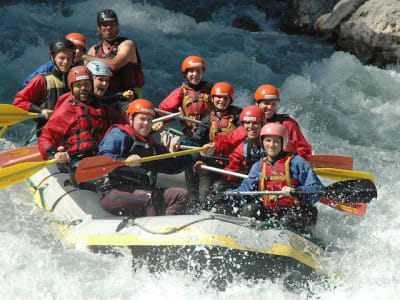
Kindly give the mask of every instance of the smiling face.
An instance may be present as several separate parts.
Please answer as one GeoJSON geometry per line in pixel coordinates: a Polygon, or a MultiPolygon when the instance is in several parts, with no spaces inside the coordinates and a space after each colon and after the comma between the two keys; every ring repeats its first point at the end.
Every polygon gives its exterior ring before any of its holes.
{"type": "Polygon", "coordinates": [[[229,106],[231,102],[232,101],[230,97],[227,96],[215,95],[212,97],[213,104],[216,110],[219,111],[225,111],[229,106]]]}
{"type": "Polygon", "coordinates": [[[151,133],[153,116],[148,114],[139,113],[135,113],[134,116],[130,115],[129,119],[129,123],[141,136],[146,137],[151,133]]]}
{"type": "Polygon", "coordinates": [[[104,40],[111,41],[115,39],[118,33],[118,23],[114,21],[109,21],[111,22],[104,22],[97,26],[98,30],[99,33],[104,40]]]}
{"type": "Polygon", "coordinates": [[[275,114],[277,110],[279,100],[261,100],[259,101],[256,102],[256,103],[260,109],[264,112],[266,120],[268,120],[272,118],[275,114]]]}
{"type": "Polygon", "coordinates": [[[185,76],[188,82],[191,84],[196,86],[197,85],[202,81],[204,74],[204,69],[192,68],[188,69],[187,70],[185,76]]]}
{"type": "Polygon", "coordinates": [[[260,122],[245,122],[247,121],[243,122],[243,127],[245,131],[248,138],[253,140],[258,138],[260,132],[262,127],[260,122]]]}
{"type": "Polygon", "coordinates": [[[282,138],[281,136],[273,135],[265,135],[262,140],[263,146],[267,154],[267,159],[271,161],[277,157],[282,150],[282,138]]]}
{"type": "Polygon", "coordinates": [[[92,90],[92,83],[90,79],[84,79],[86,80],[82,80],[72,83],[72,92],[75,97],[81,101],[85,102],[89,100],[90,94],[92,90]]]}
{"type": "Polygon", "coordinates": [[[62,73],[66,73],[70,68],[73,62],[73,56],[74,56],[73,52],[66,50],[61,50],[56,53],[53,58],[54,60],[54,62],[57,67],[62,73]]]}
{"type": "Polygon", "coordinates": [[[93,93],[98,97],[102,97],[108,89],[110,80],[110,76],[102,75],[95,75],[93,80],[94,86],[93,93]]]}

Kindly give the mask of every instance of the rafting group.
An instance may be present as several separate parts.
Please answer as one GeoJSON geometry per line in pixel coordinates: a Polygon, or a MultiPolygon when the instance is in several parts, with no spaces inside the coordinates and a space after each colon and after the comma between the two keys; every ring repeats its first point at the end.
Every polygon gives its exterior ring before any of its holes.
{"type": "Polygon", "coordinates": [[[224,82],[212,84],[204,80],[206,65],[201,56],[187,56],[182,63],[181,70],[185,82],[170,93],[156,108],[152,102],[143,98],[141,90],[145,83],[138,49],[134,41],[119,36],[117,13],[110,9],[97,12],[97,30],[101,40],[87,51],[87,40],[81,33],[71,33],[50,44],[50,60],[27,78],[15,97],[13,105],[38,117],[34,135],[29,141],[31,145],[37,145],[42,160],[56,162],[59,170],[70,175],[68,184],[97,192],[103,209],[115,215],[133,217],[195,213],[199,208],[229,215],[250,217],[259,220],[275,220],[300,228],[316,224],[318,214],[315,203],[329,196],[331,201],[347,202],[324,193],[333,191],[322,184],[312,166],[312,149],[302,133],[297,121],[288,115],[276,113],[281,98],[278,90],[274,85],[264,84],[257,88],[254,94],[254,105],[243,108],[234,105],[235,92],[231,84],[224,82]],[[158,187],[157,173],[176,174],[185,173],[186,189],[178,187],[158,187]],[[181,119],[182,131],[179,138],[166,141],[159,136],[174,119],[181,119]]]}

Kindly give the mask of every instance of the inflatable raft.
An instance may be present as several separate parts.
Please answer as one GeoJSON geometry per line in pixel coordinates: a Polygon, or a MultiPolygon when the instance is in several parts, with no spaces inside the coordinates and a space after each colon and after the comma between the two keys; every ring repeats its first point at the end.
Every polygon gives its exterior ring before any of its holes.
{"type": "MultiPolygon", "coordinates": [[[[118,253],[121,247],[128,247],[137,261],[149,261],[156,264],[158,268],[182,266],[185,261],[198,261],[200,265],[222,266],[223,271],[228,268],[257,278],[276,277],[295,272],[301,274],[326,274],[330,273],[324,265],[324,249],[314,242],[293,230],[279,226],[275,223],[261,222],[250,219],[227,216],[202,211],[198,214],[187,215],[129,218],[112,215],[101,208],[98,195],[91,191],[78,189],[68,184],[68,174],[60,173],[55,165],[50,165],[28,179],[33,191],[35,203],[54,217],[62,241],[67,245],[73,247],[86,247],[92,250],[118,253]]],[[[160,173],[158,182],[165,186],[179,186],[180,176],[165,176],[160,173]]]]}

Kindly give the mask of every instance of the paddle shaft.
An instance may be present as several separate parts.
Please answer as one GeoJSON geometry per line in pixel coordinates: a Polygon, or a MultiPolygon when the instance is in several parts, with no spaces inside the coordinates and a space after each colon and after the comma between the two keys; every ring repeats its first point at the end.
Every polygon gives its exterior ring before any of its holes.
{"type": "MultiPolygon", "coordinates": [[[[181,117],[183,120],[194,123],[199,125],[200,123],[201,125],[201,121],[196,120],[191,118],[185,117],[181,117]]],[[[155,108],[155,112],[156,111],[160,113],[170,115],[174,113],[166,111],[165,110],[161,110],[157,108],[155,108]]]]}
{"type": "MultiPolygon", "coordinates": [[[[181,151],[163,154],[152,156],[141,158],[141,162],[143,163],[156,160],[164,159],[172,157],[176,157],[190,154],[197,153],[203,151],[207,149],[207,147],[198,147],[198,148],[181,151]]],[[[126,161],[127,164],[130,164],[128,163],[130,162],[126,161]]]]}
{"type": "Polygon", "coordinates": [[[161,117],[154,119],[152,121],[153,124],[159,122],[160,122],[171,119],[179,117],[181,113],[180,112],[176,112],[178,113],[175,113],[161,117]]]}

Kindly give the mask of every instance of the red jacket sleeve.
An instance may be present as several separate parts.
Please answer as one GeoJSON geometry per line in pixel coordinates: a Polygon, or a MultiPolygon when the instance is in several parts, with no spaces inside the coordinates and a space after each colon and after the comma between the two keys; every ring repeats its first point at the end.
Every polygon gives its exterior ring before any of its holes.
{"type": "Polygon", "coordinates": [[[46,83],[44,77],[40,75],[36,75],[22,90],[17,93],[14,99],[13,105],[30,112],[41,113],[40,105],[45,101],[46,93],[46,83]]]}
{"type": "MultiPolygon", "coordinates": [[[[243,142],[238,146],[237,146],[233,152],[229,155],[229,164],[223,169],[225,170],[239,173],[246,172],[248,171],[246,162],[244,158],[244,151],[243,153],[244,146],[244,142],[243,142]]],[[[240,178],[236,176],[228,175],[223,174],[222,176],[227,180],[230,181],[237,182],[240,178]]]]}
{"type": "Polygon", "coordinates": [[[239,126],[234,130],[228,136],[222,137],[217,138],[215,142],[215,152],[214,150],[215,155],[221,156],[225,157],[232,153],[235,148],[246,139],[247,136],[243,126],[239,126]]]}
{"type": "Polygon", "coordinates": [[[63,145],[64,141],[64,137],[71,131],[71,127],[76,123],[77,118],[77,114],[73,105],[68,102],[66,102],[56,110],[54,112],[49,120],[46,124],[43,129],[40,137],[38,141],[38,147],[43,159],[47,160],[48,159],[46,151],[50,149],[56,150],[58,146],[63,145]]]}
{"type": "MultiPolygon", "coordinates": [[[[183,91],[181,87],[178,87],[173,91],[159,104],[158,109],[163,110],[171,112],[178,112],[179,107],[183,106],[182,105],[183,95],[183,91]]],[[[168,120],[163,123],[168,123],[173,122],[174,119],[170,120],[168,120]]]]}
{"type": "MultiPolygon", "coordinates": [[[[283,125],[287,128],[291,143],[298,155],[302,156],[304,159],[308,160],[309,158],[312,154],[312,150],[311,146],[307,141],[302,133],[298,124],[294,119],[290,118],[289,120],[284,120],[283,125]]],[[[289,142],[287,149],[286,147],[286,151],[291,151],[294,150],[289,148],[290,144],[289,142]]]]}

